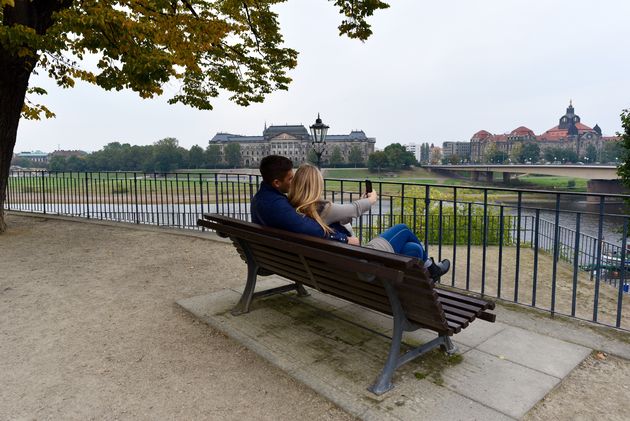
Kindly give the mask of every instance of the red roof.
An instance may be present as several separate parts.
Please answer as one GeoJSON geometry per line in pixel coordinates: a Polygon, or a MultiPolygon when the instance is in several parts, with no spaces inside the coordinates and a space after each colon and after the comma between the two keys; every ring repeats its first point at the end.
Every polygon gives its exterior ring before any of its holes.
{"type": "MultiPolygon", "coordinates": [[[[539,140],[548,140],[553,141],[562,139],[568,136],[568,129],[560,129],[558,125],[545,132],[539,136],[539,140]]],[[[579,122],[575,124],[575,125],[578,130],[580,134],[587,132],[593,132],[593,129],[579,122]]]]}
{"type": "Polygon", "coordinates": [[[485,130],[480,130],[473,135],[473,139],[474,138],[481,140],[485,139],[491,136],[491,135],[492,134],[485,130]]]}
{"type": "Polygon", "coordinates": [[[521,126],[511,131],[510,135],[523,137],[521,136],[535,136],[534,132],[530,129],[526,127],[522,126],[521,126]]]}

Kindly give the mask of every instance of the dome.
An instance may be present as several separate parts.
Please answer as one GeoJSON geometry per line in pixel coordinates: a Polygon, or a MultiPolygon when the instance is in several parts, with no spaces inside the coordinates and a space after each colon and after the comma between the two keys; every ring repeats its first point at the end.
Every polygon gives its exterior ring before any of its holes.
{"type": "Polygon", "coordinates": [[[473,135],[472,139],[479,140],[483,140],[488,138],[492,136],[488,131],[484,130],[480,130],[473,135]]]}
{"type": "Polygon", "coordinates": [[[520,137],[527,136],[535,136],[534,132],[530,129],[526,127],[522,126],[520,126],[512,131],[510,134],[512,136],[516,136],[520,137]]]}

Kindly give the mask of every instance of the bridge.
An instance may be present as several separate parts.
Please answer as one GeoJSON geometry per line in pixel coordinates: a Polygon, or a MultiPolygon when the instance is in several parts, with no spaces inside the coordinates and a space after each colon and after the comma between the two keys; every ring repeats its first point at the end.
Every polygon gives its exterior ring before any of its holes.
{"type": "Polygon", "coordinates": [[[482,174],[486,180],[491,181],[494,179],[494,173],[498,172],[503,174],[503,181],[508,182],[513,174],[528,174],[560,176],[588,179],[588,192],[609,193],[620,193],[624,192],[617,173],[617,167],[613,165],[546,164],[457,164],[455,165],[430,165],[422,167],[438,173],[461,172],[467,172],[471,174],[471,178],[475,181],[480,181],[482,174]]]}

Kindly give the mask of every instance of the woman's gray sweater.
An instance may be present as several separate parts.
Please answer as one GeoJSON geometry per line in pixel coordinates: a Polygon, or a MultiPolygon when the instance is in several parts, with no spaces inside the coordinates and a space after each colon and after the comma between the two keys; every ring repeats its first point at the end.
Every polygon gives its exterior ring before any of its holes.
{"type": "MultiPolygon", "coordinates": [[[[328,202],[322,202],[319,207],[322,210],[318,212],[326,224],[331,224],[337,222],[345,225],[352,222],[352,218],[359,217],[371,208],[371,204],[368,198],[357,200],[349,204],[339,204],[328,202]]],[[[365,247],[393,253],[394,252],[393,248],[389,242],[380,236],[373,239],[365,245],[365,247]]]]}

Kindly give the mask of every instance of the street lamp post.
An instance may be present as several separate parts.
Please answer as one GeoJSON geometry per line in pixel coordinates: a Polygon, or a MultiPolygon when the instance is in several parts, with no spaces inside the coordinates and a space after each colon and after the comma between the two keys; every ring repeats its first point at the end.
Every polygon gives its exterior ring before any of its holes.
{"type": "Polygon", "coordinates": [[[325,140],[329,126],[323,124],[318,112],[318,116],[316,120],[315,124],[311,125],[310,128],[312,136],[312,145],[314,150],[317,157],[317,167],[321,169],[321,156],[325,150],[326,144],[325,140]]]}

